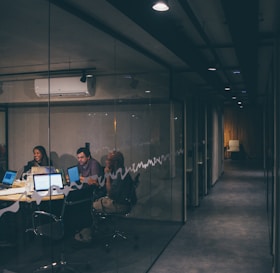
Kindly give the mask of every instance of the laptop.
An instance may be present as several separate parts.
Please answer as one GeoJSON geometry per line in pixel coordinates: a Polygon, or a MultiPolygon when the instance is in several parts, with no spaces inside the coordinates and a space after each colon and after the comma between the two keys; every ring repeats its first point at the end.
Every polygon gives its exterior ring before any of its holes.
{"type": "Polygon", "coordinates": [[[55,173],[55,168],[52,166],[35,166],[31,167],[31,173],[34,174],[42,174],[55,173]]]}
{"type": "Polygon", "coordinates": [[[17,172],[18,171],[8,170],[7,170],[4,175],[4,176],[0,185],[0,189],[4,189],[11,188],[16,178],[17,172]]]}
{"type": "Polygon", "coordinates": [[[34,190],[35,191],[40,195],[46,195],[49,191],[50,188],[51,190],[51,194],[54,195],[58,194],[62,194],[62,193],[59,189],[63,190],[62,189],[64,188],[62,174],[60,173],[50,173],[48,174],[34,174],[33,176],[34,190]],[[57,191],[56,188],[59,188],[57,191]]]}
{"type": "Polygon", "coordinates": [[[69,167],[67,170],[67,171],[69,178],[69,182],[71,183],[76,182],[74,183],[79,183],[80,181],[80,177],[79,172],[77,164],[76,166],[69,167]]]}

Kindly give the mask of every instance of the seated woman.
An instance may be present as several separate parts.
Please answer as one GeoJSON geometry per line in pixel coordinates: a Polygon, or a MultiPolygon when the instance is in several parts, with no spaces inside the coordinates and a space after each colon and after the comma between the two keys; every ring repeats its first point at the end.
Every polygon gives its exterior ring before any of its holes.
{"type": "Polygon", "coordinates": [[[46,151],[44,147],[40,145],[33,147],[33,156],[34,156],[33,160],[27,162],[27,163],[24,167],[23,173],[25,173],[31,170],[32,167],[47,166],[51,166],[52,164],[47,155],[46,151]]]}

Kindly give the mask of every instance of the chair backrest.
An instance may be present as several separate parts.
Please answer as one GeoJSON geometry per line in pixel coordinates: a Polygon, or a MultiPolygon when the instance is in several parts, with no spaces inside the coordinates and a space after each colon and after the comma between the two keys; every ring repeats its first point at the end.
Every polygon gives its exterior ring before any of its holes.
{"type": "Polygon", "coordinates": [[[26,231],[32,231],[35,235],[49,238],[53,240],[61,240],[64,236],[64,215],[66,207],[75,205],[86,202],[91,202],[91,193],[88,189],[86,190],[74,190],[70,192],[67,196],[64,196],[64,198],[60,214],[61,215],[48,212],[41,210],[34,211],[32,215],[32,228],[26,231]]]}
{"type": "Polygon", "coordinates": [[[135,188],[137,188],[140,182],[140,178],[139,180],[140,176],[140,172],[139,174],[138,172],[134,179],[134,184],[135,188]]]}
{"type": "Polygon", "coordinates": [[[134,206],[137,202],[137,197],[136,190],[139,185],[140,181],[139,176],[140,178],[140,173],[137,173],[137,174],[133,180],[133,191],[132,195],[135,195],[135,198],[134,203],[132,199],[132,203],[134,206]]]}
{"type": "Polygon", "coordinates": [[[129,205],[129,211],[131,211],[131,210],[136,204],[138,200],[136,190],[140,182],[139,177],[140,177],[140,173],[138,173],[133,180],[131,177],[132,186],[131,184],[130,188],[131,186],[130,191],[130,196],[127,201],[128,201],[129,205]]]}

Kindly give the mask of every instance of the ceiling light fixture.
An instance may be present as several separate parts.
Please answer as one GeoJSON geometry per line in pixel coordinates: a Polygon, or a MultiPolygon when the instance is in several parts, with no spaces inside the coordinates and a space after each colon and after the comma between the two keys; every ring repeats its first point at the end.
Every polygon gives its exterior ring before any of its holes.
{"type": "Polygon", "coordinates": [[[233,70],[232,73],[235,74],[239,74],[242,73],[238,70],[233,70]]]}
{"type": "Polygon", "coordinates": [[[225,87],[224,90],[226,91],[230,91],[231,90],[230,87],[225,87]]]}
{"type": "Polygon", "coordinates": [[[216,71],[217,70],[216,67],[212,66],[210,66],[209,68],[208,66],[208,71],[216,71]]]}
{"type": "Polygon", "coordinates": [[[208,67],[208,71],[216,71],[217,69],[217,62],[215,61],[211,61],[209,66],[208,67]]]}
{"type": "Polygon", "coordinates": [[[156,0],[158,1],[154,1],[152,8],[157,11],[161,11],[160,12],[169,10],[168,1],[166,0],[156,0]]]}

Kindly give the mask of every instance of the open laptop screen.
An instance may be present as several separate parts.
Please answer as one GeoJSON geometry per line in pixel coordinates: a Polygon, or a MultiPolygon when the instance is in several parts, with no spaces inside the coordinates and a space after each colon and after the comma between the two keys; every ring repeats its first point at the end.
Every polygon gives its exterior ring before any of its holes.
{"type": "Polygon", "coordinates": [[[2,182],[3,184],[8,185],[12,185],[16,177],[17,172],[12,170],[7,170],[4,175],[2,182]]]}
{"type": "Polygon", "coordinates": [[[68,176],[69,176],[69,180],[70,184],[72,182],[79,182],[80,180],[79,172],[78,167],[79,166],[71,166],[73,167],[69,167],[67,170],[68,176]]]}
{"type": "Polygon", "coordinates": [[[49,190],[50,187],[55,186],[60,187],[58,188],[63,189],[63,185],[62,174],[60,173],[53,173],[49,174],[35,174],[33,175],[34,185],[34,190],[37,191],[44,191],[49,190]]]}

